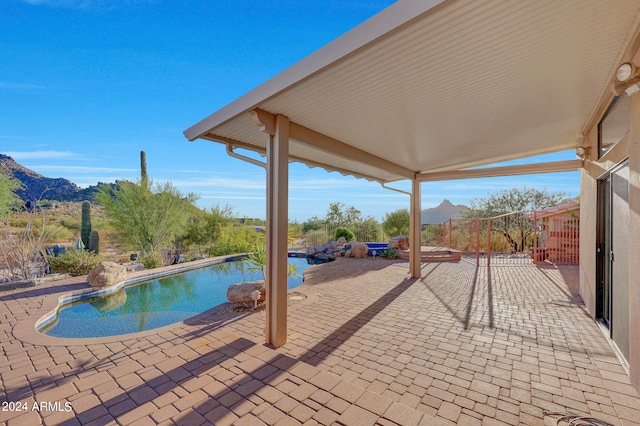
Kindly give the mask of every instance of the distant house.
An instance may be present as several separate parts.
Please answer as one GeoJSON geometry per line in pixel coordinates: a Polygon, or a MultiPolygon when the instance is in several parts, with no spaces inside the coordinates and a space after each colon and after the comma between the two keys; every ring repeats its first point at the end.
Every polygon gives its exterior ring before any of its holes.
{"type": "Polygon", "coordinates": [[[254,225],[253,227],[256,232],[262,233],[266,233],[266,227],[264,226],[260,226],[254,225]]]}

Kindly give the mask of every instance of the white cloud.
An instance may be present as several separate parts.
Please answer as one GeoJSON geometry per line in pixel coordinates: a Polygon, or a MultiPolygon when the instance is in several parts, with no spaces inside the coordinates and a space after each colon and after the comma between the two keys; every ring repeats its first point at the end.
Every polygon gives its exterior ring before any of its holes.
{"type": "Polygon", "coordinates": [[[219,188],[232,189],[245,189],[264,190],[266,187],[266,182],[262,179],[241,179],[217,177],[211,177],[213,178],[208,178],[189,180],[174,180],[168,179],[176,186],[184,188],[208,188],[215,189],[219,188]]]}
{"type": "Polygon", "coordinates": [[[79,9],[102,8],[106,7],[111,9],[116,7],[120,7],[138,4],[154,3],[154,0],[120,0],[117,2],[110,0],[21,0],[24,2],[36,6],[58,7],[63,8],[79,9]]]}
{"type": "Polygon", "coordinates": [[[206,196],[201,196],[200,198],[201,200],[206,199],[229,199],[248,200],[260,200],[264,201],[265,197],[240,196],[232,195],[210,195],[206,196]]]}
{"type": "Polygon", "coordinates": [[[80,166],[49,165],[34,165],[29,167],[41,171],[51,171],[73,173],[93,173],[97,172],[106,173],[114,173],[112,174],[121,173],[138,173],[139,169],[119,168],[96,167],[80,166]]]}
{"type": "Polygon", "coordinates": [[[45,150],[41,151],[14,151],[4,152],[4,154],[9,156],[16,160],[24,161],[25,160],[41,160],[64,159],[78,159],[83,157],[78,154],[74,153],[70,151],[54,151],[45,150]]]}
{"type": "Polygon", "coordinates": [[[0,91],[4,91],[23,92],[21,93],[30,92],[38,92],[47,90],[51,90],[49,87],[35,84],[26,83],[4,82],[0,82],[0,91]]]}

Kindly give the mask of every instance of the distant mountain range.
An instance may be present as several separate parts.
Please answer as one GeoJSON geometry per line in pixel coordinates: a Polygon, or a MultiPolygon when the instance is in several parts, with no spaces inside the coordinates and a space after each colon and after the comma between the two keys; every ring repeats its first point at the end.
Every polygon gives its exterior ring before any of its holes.
{"type": "MultiPolygon", "coordinates": [[[[10,156],[0,154],[0,171],[21,181],[24,186],[15,193],[25,202],[32,202],[42,199],[61,201],[70,201],[79,202],[87,200],[95,203],[95,195],[99,187],[105,185],[115,186],[115,184],[99,183],[84,189],[65,178],[49,178],[39,174],[19,164],[10,156]]],[[[454,205],[446,198],[439,206],[421,211],[422,224],[433,224],[445,222],[451,218],[460,217],[462,209],[467,207],[463,205],[454,205]]]]}
{"type": "Polygon", "coordinates": [[[15,192],[24,202],[33,202],[42,199],[62,201],[95,201],[94,197],[99,186],[108,184],[99,183],[97,186],[92,186],[85,189],[81,188],[67,179],[63,178],[49,178],[39,174],[17,163],[12,157],[0,153],[0,170],[5,174],[15,178],[22,182],[23,188],[15,192]]]}
{"type": "Polygon", "coordinates": [[[421,215],[421,220],[423,225],[430,224],[439,224],[449,220],[461,217],[462,211],[468,207],[464,205],[455,205],[445,198],[442,203],[436,207],[422,210],[421,215]]]}

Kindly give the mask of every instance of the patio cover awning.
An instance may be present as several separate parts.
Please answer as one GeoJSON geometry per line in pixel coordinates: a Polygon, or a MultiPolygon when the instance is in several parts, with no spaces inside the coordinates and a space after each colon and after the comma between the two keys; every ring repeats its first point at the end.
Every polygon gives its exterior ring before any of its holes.
{"type": "MultiPolygon", "coordinates": [[[[286,266],[288,203],[288,161],[296,161],[384,183],[404,179],[411,180],[410,207],[410,240],[417,243],[412,246],[409,265],[411,278],[420,278],[420,182],[459,175],[478,177],[477,170],[460,171],[474,166],[572,148],[582,142],[585,134],[610,101],[614,72],[624,58],[628,60],[631,40],[635,40],[640,16],[639,0],[528,0],[524,1],[498,0],[402,0],[185,131],[188,140],[201,138],[226,144],[230,153],[237,146],[266,154],[267,195],[266,342],[277,347],[287,342],[286,313],[287,309],[286,266]]],[[[576,168],[577,160],[543,170],[576,168]]],[[[493,175],[506,173],[493,167],[493,175]]],[[[266,42],[264,55],[270,54],[266,42]]]]}
{"type": "Polygon", "coordinates": [[[573,148],[581,142],[584,134],[609,101],[613,76],[638,28],[640,4],[637,0],[523,1],[401,0],[333,42],[186,130],[184,135],[190,140],[202,138],[264,153],[266,143],[264,135],[252,120],[251,110],[287,116],[291,124],[289,160],[383,182],[405,179],[436,171],[452,171],[495,162],[573,148]]]}

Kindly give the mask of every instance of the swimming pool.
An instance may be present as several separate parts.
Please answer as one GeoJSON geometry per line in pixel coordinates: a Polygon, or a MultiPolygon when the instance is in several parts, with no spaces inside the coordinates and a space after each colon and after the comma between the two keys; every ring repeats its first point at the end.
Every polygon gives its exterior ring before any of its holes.
{"type": "MultiPolygon", "coordinates": [[[[132,333],[156,328],[188,319],[213,307],[227,302],[226,291],[231,284],[262,279],[261,272],[248,272],[245,262],[240,261],[228,262],[169,276],[122,288],[111,294],[104,296],[86,298],[60,306],[56,315],[45,321],[38,327],[39,331],[49,336],[73,338],[101,337],[132,333]]],[[[309,265],[305,258],[290,258],[289,262],[297,265],[297,277],[289,277],[288,284],[289,289],[295,288],[303,282],[302,273],[309,265]]]]}

